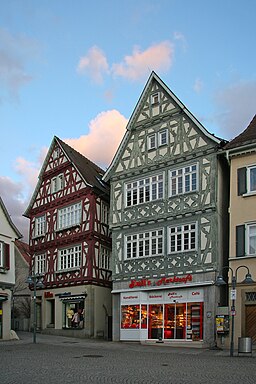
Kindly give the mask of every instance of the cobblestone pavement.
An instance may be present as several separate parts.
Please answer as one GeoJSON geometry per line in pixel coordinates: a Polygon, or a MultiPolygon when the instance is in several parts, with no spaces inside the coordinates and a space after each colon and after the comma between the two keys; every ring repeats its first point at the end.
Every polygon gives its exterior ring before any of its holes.
{"type": "Polygon", "coordinates": [[[166,347],[160,344],[152,345],[142,345],[138,343],[111,342],[107,341],[79,339],[56,336],[52,336],[37,334],[37,344],[32,343],[32,333],[18,333],[20,340],[6,341],[0,341],[0,384],[41,384],[45,383],[50,384],[110,383],[119,384],[166,384],[199,384],[203,383],[212,384],[239,384],[256,383],[256,350],[252,355],[239,355],[235,352],[234,357],[229,357],[229,351],[166,347]]]}

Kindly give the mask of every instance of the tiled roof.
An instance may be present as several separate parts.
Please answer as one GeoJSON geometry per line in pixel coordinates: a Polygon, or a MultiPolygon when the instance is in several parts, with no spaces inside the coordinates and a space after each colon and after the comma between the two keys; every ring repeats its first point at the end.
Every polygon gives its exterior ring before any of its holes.
{"type": "Polygon", "coordinates": [[[108,183],[102,181],[102,178],[105,172],[105,171],[78,152],[60,139],[56,137],[57,140],[60,144],[72,162],[77,168],[87,183],[93,187],[97,188],[105,193],[109,191],[109,187],[108,183]]]}
{"type": "Polygon", "coordinates": [[[255,143],[256,146],[256,114],[254,117],[247,128],[240,134],[228,143],[224,148],[229,150],[230,149],[237,148],[241,146],[245,146],[246,145],[255,143]]]}
{"type": "Polygon", "coordinates": [[[29,263],[31,258],[31,256],[29,252],[29,245],[26,243],[22,241],[18,240],[16,240],[15,243],[16,246],[27,263],[29,263]]]}
{"type": "Polygon", "coordinates": [[[0,195],[0,207],[1,207],[3,212],[5,215],[7,220],[14,231],[16,233],[17,237],[17,238],[21,238],[23,237],[19,230],[18,229],[13,222],[2,199],[0,195]]]}

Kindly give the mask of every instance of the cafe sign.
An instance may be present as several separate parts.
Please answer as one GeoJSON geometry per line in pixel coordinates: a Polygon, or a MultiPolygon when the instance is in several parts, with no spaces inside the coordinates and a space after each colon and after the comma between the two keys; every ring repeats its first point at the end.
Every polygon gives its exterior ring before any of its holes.
{"type": "Polygon", "coordinates": [[[130,285],[129,283],[129,288],[142,287],[140,288],[152,287],[157,286],[155,287],[165,286],[171,284],[177,284],[177,283],[181,284],[185,284],[192,281],[192,276],[191,274],[187,274],[186,276],[163,277],[158,280],[145,279],[137,280],[131,280],[130,285]]]}

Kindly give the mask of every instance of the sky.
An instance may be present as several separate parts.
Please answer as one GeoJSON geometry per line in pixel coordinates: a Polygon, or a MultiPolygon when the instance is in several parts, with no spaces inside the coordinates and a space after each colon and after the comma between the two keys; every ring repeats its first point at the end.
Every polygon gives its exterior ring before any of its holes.
{"type": "Polygon", "coordinates": [[[27,241],[29,221],[23,215],[28,205],[37,182],[39,173],[48,149],[55,135],[103,168],[107,169],[124,134],[126,125],[142,92],[150,73],[154,71],[205,127],[210,132],[226,140],[232,139],[246,128],[256,113],[256,25],[255,20],[256,0],[125,0],[0,0],[0,151],[1,155],[0,170],[0,195],[14,223],[27,241]]]}

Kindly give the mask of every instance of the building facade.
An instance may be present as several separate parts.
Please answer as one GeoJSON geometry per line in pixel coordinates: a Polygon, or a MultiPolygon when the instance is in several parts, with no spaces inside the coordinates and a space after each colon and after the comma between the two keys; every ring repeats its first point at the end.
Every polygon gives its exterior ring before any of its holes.
{"type": "Polygon", "coordinates": [[[10,216],[0,196],[0,340],[2,339],[7,340],[11,338],[11,318],[13,295],[13,290],[15,283],[15,266],[14,245],[14,241],[22,237],[22,236],[12,221],[10,216]]]}
{"type": "Polygon", "coordinates": [[[227,227],[228,191],[228,167],[222,151],[223,141],[208,132],[154,72],[150,76],[128,124],[126,133],[112,162],[103,179],[111,184],[111,207],[110,222],[113,244],[112,253],[113,285],[113,340],[161,341],[179,344],[195,346],[211,345],[215,343],[215,319],[216,309],[220,299],[220,290],[215,286],[216,272],[222,267],[224,257],[228,251],[227,227]]]}
{"type": "Polygon", "coordinates": [[[36,326],[44,332],[82,337],[109,337],[109,320],[111,316],[111,272],[110,267],[111,241],[108,222],[109,208],[109,189],[107,183],[102,181],[103,170],[76,151],[58,138],[54,137],[41,170],[37,186],[25,215],[30,219],[30,236],[31,272],[35,282],[41,281],[44,285],[43,289],[37,289],[36,300],[36,326]]]}
{"type": "MultiPolygon", "coordinates": [[[[225,146],[230,164],[230,244],[229,265],[237,282],[236,287],[236,304],[234,322],[235,325],[234,332],[235,347],[239,337],[251,337],[254,343],[256,343],[256,283],[248,285],[242,283],[248,271],[252,275],[252,279],[256,281],[256,117],[255,115],[248,127],[238,136],[225,146]]],[[[231,270],[229,274],[231,285],[231,270]]]]}

